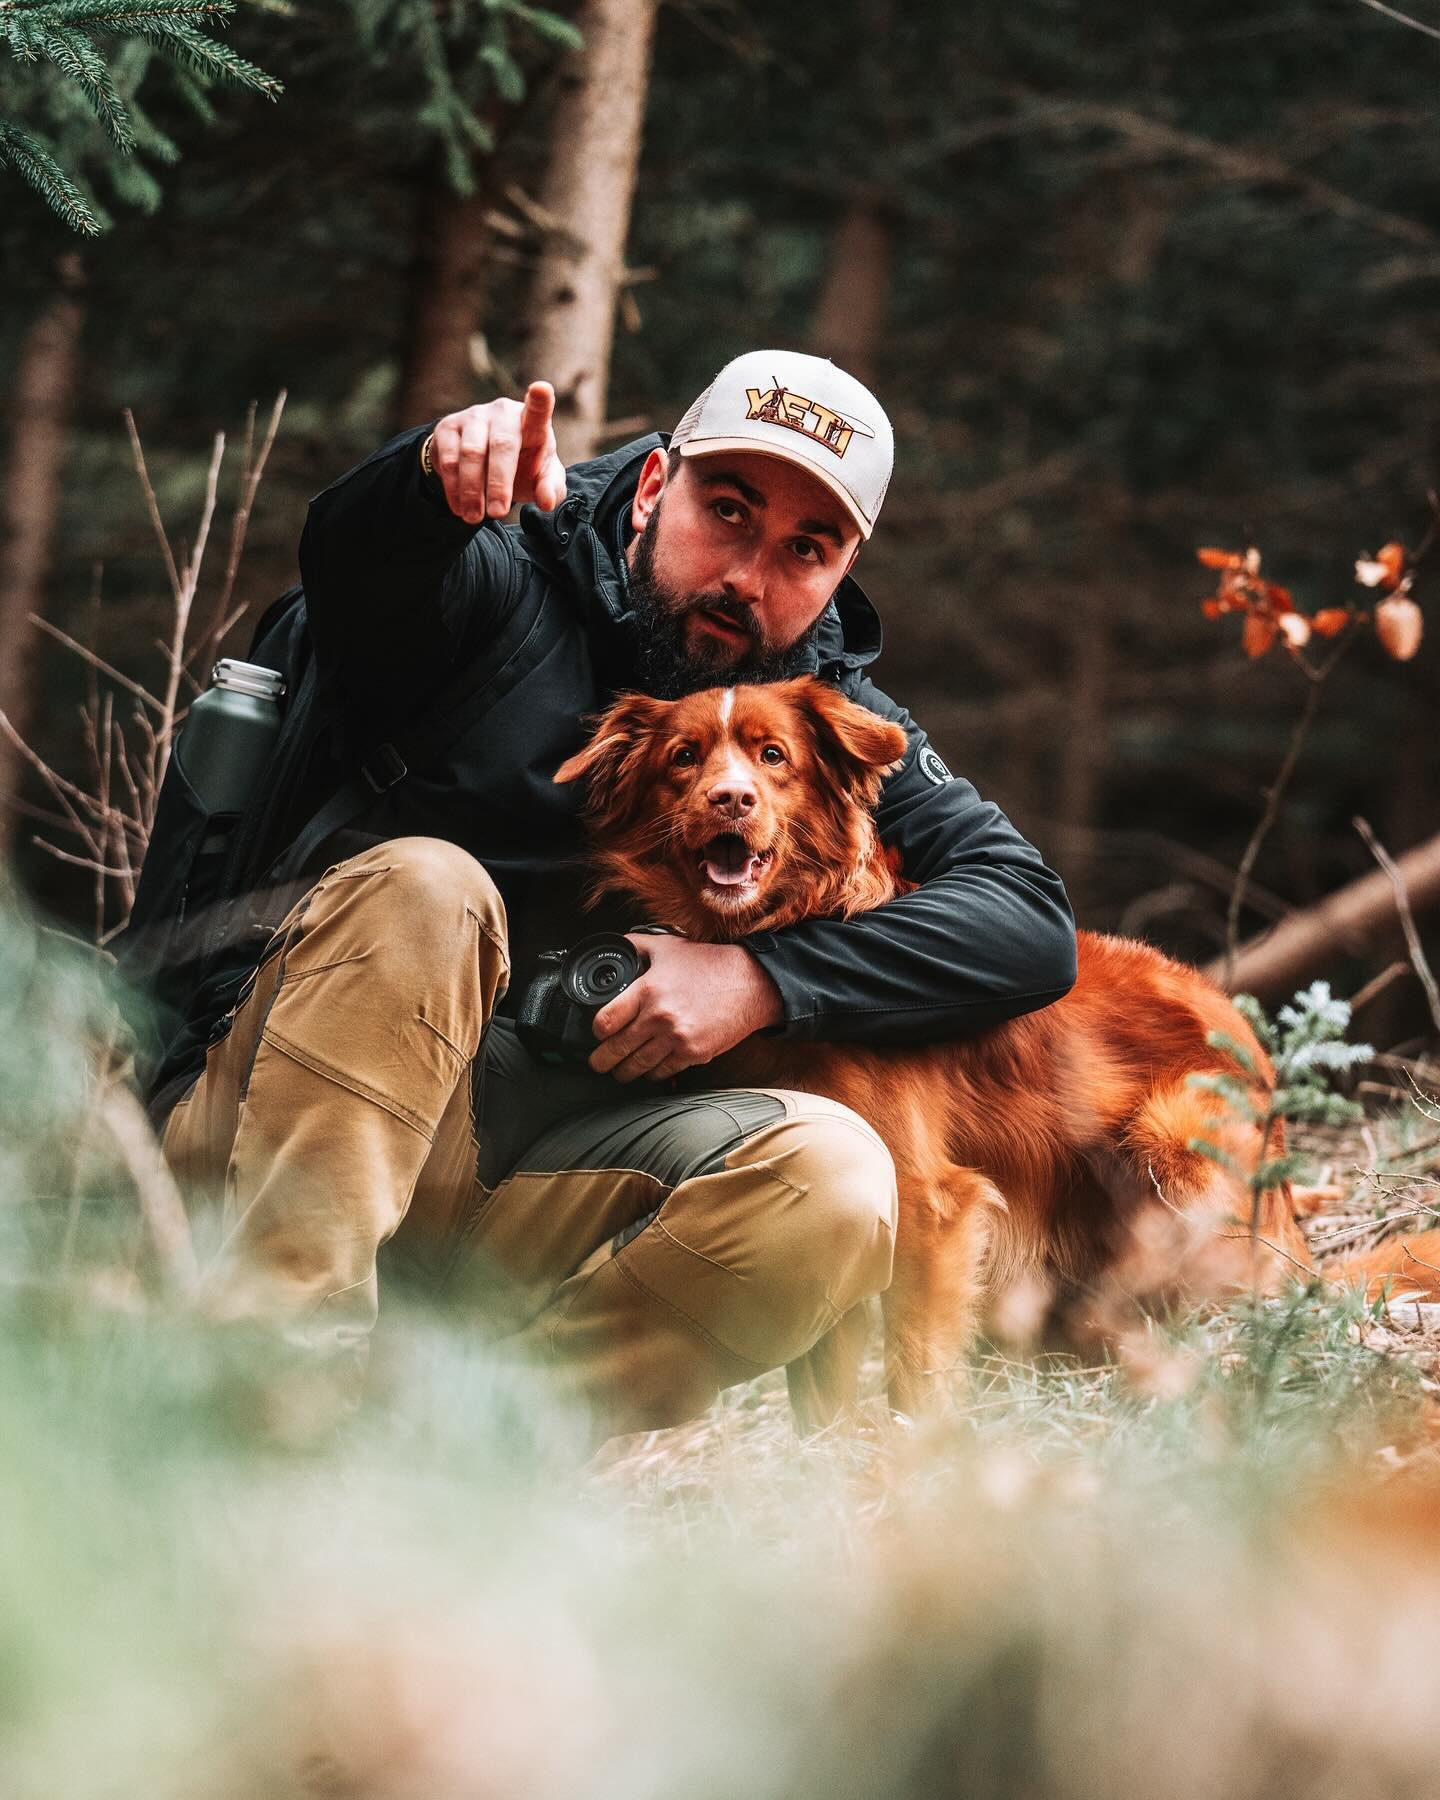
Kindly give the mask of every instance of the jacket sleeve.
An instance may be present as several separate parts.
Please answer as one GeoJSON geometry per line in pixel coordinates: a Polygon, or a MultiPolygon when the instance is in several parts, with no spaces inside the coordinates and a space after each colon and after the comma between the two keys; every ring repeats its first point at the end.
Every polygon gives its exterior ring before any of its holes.
{"type": "Polygon", "coordinates": [[[793,1038],[880,1044],[923,1043],[972,1033],[1061,999],[1075,981],[1075,937],[1072,913],[1060,879],[996,806],[982,800],[970,782],[951,776],[923,731],[904,710],[865,680],[852,695],[861,705],[904,726],[910,743],[903,765],[884,784],[875,819],[882,842],[901,852],[903,874],[919,888],[869,913],[850,918],[813,920],[742,940],[776,982],[784,1005],[784,1021],[773,1034],[793,1038]]]}
{"type": "Polygon", "coordinates": [[[384,736],[448,680],[460,654],[472,654],[504,623],[522,584],[510,534],[495,522],[475,527],[451,513],[438,482],[423,475],[418,454],[430,427],[424,425],[397,436],[312,499],[300,542],[299,563],[318,663],[358,741],[384,736]]]}

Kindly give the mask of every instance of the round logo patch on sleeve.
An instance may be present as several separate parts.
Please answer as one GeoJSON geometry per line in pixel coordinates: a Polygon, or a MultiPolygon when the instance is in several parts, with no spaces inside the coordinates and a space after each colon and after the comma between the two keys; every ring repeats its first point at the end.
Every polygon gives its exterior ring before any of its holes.
{"type": "Polygon", "coordinates": [[[943,785],[952,779],[951,773],[938,753],[928,745],[919,753],[918,762],[921,770],[930,781],[936,785],[943,785]]]}

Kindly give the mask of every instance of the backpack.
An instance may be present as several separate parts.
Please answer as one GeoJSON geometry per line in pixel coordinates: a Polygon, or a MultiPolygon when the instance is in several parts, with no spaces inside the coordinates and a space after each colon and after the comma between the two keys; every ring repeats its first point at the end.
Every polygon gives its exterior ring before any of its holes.
{"type": "Polygon", "coordinates": [[[205,1050],[240,999],[276,926],[314,878],[316,856],[335,833],[360,818],[377,798],[442,755],[545,656],[564,630],[564,608],[553,604],[518,610],[478,659],[461,669],[406,725],[359,760],[346,756],[337,699],[317,668],[302,589],[298,584],[276,598],[259,622],[244,660],[278,671],[285,678],[281,727],[253,798],[232,823],[215,890],[197,907],[193,890],[198,853],[214,825],[175,756],[169,758],[129,921],[115,945],[121,976],[144,997],[136,1012],[137,1072],[154,1118],[168,1109],[203,1067],[205,1050]]]}

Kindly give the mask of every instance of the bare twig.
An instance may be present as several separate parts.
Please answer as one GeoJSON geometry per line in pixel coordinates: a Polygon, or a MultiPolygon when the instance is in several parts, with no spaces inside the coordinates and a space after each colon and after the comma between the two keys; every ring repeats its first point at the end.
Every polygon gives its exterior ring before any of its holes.
{"type": "Polygon", "coordinates": [[[1391,883],[1412,966],[1425,991],[1433,1025],[1440,1034],[1440,991],[1427,959],[1415,924],[1403,875],[1364,818],[1356,815],[1352,823],[1391,883]]]}
{"type": "Polygon", "coordinates": [[[51,768],[26,742],[4,712],[0,709],[0,730],[15,749],[40,776],[67,815],[71,826],[98,856],[100,845],[94,834],[93,824],[87,822],[76,809],[77,805],[84,807],[94,815],[102,810],[95,798],[51,768]]]}
{"type": "Polygon", "coordinates": [[[133,413],[127,407],[123,413],[131,446],[133,458],[151,522],[166,568],[174,600],[178,606],[181,590],[181,581],[159,509],[156,495],[150,479],[133,413]]]}
{"type": "Polygon", "coordinates": [[[31,623],[84,659],[92,668],[102,673],[132,693],[145,704],[159,711],[162,703],[140,684],[97,655],[93,650],[72,637],[39,614],[31,613],[29,617],[31,623]]]}
{"type": "Polygon", "coordinates": [[[256,495],[275,441],[288,395],[288,390],[281,389],[276,397],[258,454],[251,460],[255,414],[253,402],[248,412],[243,450],[240,495],[232,526],[222,587],[214,612],[214,622],[188,660],[197,662],[202,669],[246,610],[244,603],[232,609],[231,600],[243,552],[256,495]]]}
{"type": "Polygon", "coordinates": [[[197,1265],[188,1220],[177,1186],[161,1154],[155,1136],[136,1097],[122,1081],[110,1081],[101,1102],[101,1118],[135,1185],[140,1210],[154,1247],[161,1272],[170,1288],[184,1292],[194,1283],[197,1265]]]}
{"type": "MultiPolygon", "coordinates": [[[[169,757],[176,727],[176,706],[181,676],[185,666],[185,644],[192,609],[217,498],[219,474],[225,446],[224,433],[216,433],[208,472],[204,505],[194,548],[186,557],[179,585],[176,589],[171,640],[167,647],[167,676],[161,711],[156,730],[156,751],[151,774],[151,788],[157,796],[169,757]]],[[[146,820],[147,828],[153,821],[153,815],[146,820]]]]}
{"type": "Polygon", "coordinates": [[[1276,777],[1266,790],[1263,812],[1252,833],[1238,869],[1227,912],[1225,972],[1224,985],[1233,991],[1235,965],[1238,957],[1240,918],[1251,873],[1265,841],[1278,815],[1279,807],[1317,712],[1321,690],[1320,681],[1311,680],[1305,702],[1276,777]]]}
{"type": "Polygon", "coordinates": [[[100,877],[118,879],[122,872],[119,868],[111,867],[93,858],[78,855],[53,844],[37,835],[32,841],[38,849],[64,863],[94,872],[100,877]]]}
{"type": "Polygon", "coordinates": [[[1352,996],[1350,1002],[1352,1017],[1393,983],[1395,979],[1409,972],[1410,965],[1406,962],[1397,960],[1366,983],[1352,996]]]}
{"type": "Polygon", "coordinates": [[[1401,1248],[1407,1260],[1427,1269],[1440,1273],[1440,1266],[1433,1263],[1415,1254],[1408,1244],[1401,1244],[1401,1248]]]}
{"type": "Polygon", "coordinates": [[[1385,4],[1383,0],[1360,0],[1362,4],[1391,19],[1436,40],[1440,40],[1440,29],[1418,20],[1385,4]]]}

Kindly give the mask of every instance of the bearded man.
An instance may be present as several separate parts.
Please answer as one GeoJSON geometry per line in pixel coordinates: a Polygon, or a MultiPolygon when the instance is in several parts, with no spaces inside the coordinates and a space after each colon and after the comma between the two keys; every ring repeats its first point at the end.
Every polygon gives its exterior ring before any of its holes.
{"type": "Polygon", "coordinates": [[[324,868],[276,933],[164,1129],[165,1152],[181,1177],[224,1191],[225,1241],[204,1287],[215,1316],[268,1319],[313,1346],[360,1343],[377,1317],[377,1251],[386,1243],[475,1310],[476,1324],[539,1360],[591,1413],[596,1438],[692,1418],[724,1387],[783,1364],[803,1420],[822,1422],[852,1387],[860,1307],[890,1281],[895,1171],[872,1127],[837,1103],[801,1093],[672,1086],[754,1032],[875,1044],[918,1043],[974,1032],[1060,998],[1074,980],[1074,929],[1060,880],[996,808],[948,771],[921,728],[866,675],[881,646],[878,616],[850,575],[890,483],[891,424],[869,390],[824,359],[764,350],[727,364],[675,428],[566,471],[557,456],[548,383],[400,435],[312,501],[299,552],[314,654],[341,721],[344,757],[362,766],[464,666],[501,643],[510,649],[508,687],[472,729],[430,764],[372,779],[375,804],[323,847],[324,868]],[[583,912],[584,848],[577,794],[551,777],[585,740],[587,719],[628,688],[659,696],[810,672],[906,730],[909,751],[879,797],[876,826],[917,890],[863,917],[814,920],[722,945],[644,936],[647,971],[597,1015],[589,1067],[549,1068],[520,1046],[510,1017],[540,954],[595,930],[643,923],[616,911],[583,912]]]}

